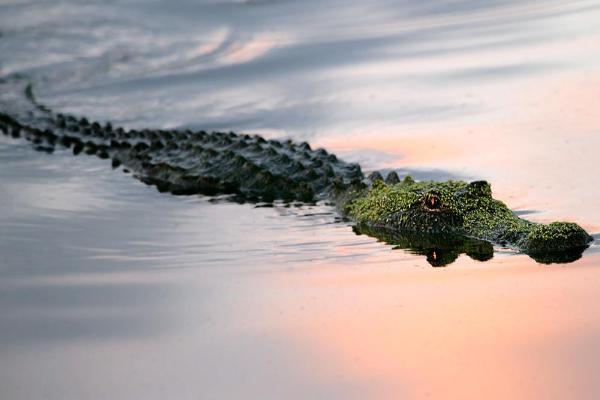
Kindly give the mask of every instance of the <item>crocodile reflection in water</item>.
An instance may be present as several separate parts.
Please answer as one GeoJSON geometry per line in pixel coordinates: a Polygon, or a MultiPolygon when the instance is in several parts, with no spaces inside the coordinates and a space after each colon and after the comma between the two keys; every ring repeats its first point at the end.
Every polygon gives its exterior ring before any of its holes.
{"type": "MultiPolygon", "coordinates": [[[[442,267],[453,263],[461,254],[465,254],[474,260],[484,262],[493,258],[494,248],[491,242],[476,239],[461,235],[451,234],[421,234],[412,232],[394,231],[366,226],[355,225],[352,230],[358,235],[367,235],[375,238],[382,242],[391,245],[394,250],[398,249],[407,251],[412,254],[425,256],[428,263],[434,267],[442,267]]],[[[542,264],[569,263],[580,259],[586,247],[566,251],[537,254],[529,254],[535,261],[542,264]]]]}
{"type": "Polygon", "coordinates": [[[475,239],[460,235],[446,234],[421,234],[412,232],[392,231],[384,229],[378,229],[367,226],[357,226],[353,226],[353,231],[359,235],[364,234],[376,238],[381,241],[393,246],[393,249],[400,249],[405,250],[412,254],[425,256],[428,263],[435,267],[442,267],[450,264],[456,260],[461,254],[465,254],[474,260],[481,261],[487,261],[493,258],[494,251],[493,246],[490,242],[475,239]]]}
{"type": "Polygon", "coordinates": [[[379,172],[366,179],[358,165],[345,162],[323,149],[313,150],[309,144],[265,139],[258,135],[182,130],[129,130],[54,112],[36,101],[31,87],[18,78],[0,80],[0,130],[6,135],[25,138],[33,143],[36,149],[49,152],[61,147],[71,149],[74,154],[84,153],[111,160],[114,169],[122,165],[139,179],[161,191],[180,195],[203,194],[229,194],[246,200],[270,202],[277,199],[308,202],[327,200],[335,204],[344,216],[356,222],[362,232],[378,237],[380,231],[393,232],[390,242],[397,240],[399,245],[425,255],[432,264],[447,264],[463,252],[476,259],[489,259],[493,253],[492,243],[512,248],[528,254],[540,263],[568,262],[579,258],[593,238],[578,225],[570,222],[539,224],[519,218],[504,203],[492,198],[491,186],[487,182],[431,181],[415,182],[410,176],[401,181],[393,171],[384,178],[379,172]],[[454,238],[443,241],[442,236],[454,238]]]}

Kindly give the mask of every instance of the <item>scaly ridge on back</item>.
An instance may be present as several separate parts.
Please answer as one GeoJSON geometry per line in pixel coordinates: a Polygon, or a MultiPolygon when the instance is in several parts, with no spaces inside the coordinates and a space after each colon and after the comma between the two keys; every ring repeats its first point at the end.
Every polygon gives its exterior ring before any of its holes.
{"type": "Polygon", "coordinates": [[[23,136],[34,143],[37,149],[52,152],[58,146],[72,149],[74,154],[84,153],[106,159],[111,158],[113,166],[123,166],[134,172],[135,176],[147,184],[155,185],[159,190],[179,194],[233,194],[243,199],[266,201],[281,199],[288,201],[296,200],[310,202],[325,198],[333,188],[345,187],[363,179],[359,165],[344,162],[323,149],[313,150],[307,142],[267,140],[257,135],[238,134],[231,132],[213,132],[182,130],[127,130],[83,118],[54,113],[36,101],[30,85],[24,89],[25,97],[31,105],[22,105],[16,116],[4,112],[0,113],[0,130],[13,136],[23,136]]]}

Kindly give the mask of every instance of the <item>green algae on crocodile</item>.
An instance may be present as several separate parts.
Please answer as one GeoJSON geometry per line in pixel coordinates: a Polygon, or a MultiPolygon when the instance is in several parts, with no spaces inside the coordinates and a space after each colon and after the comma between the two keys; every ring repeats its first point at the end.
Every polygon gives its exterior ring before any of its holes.
{"type": "MultiPolygon", "coordinates": [[[[243,200],[270,202],[274,200],[313,202],[319,200],[328,200],[335,203],[345,216],[355,221],[358,229],[375,237],[385,237],[408,244],[414,249],[427,249],[438,255],[446,244],[454,249],[446,254],[475,254],[472,246],[464,247],[463,240],[449,239],[449,235],[466,237],[511,247],[526,253],[541,262],[566,262],[578,258],[592,239],[583,229],[574,223],[558,222],[546,225],[538,224],[518,218],[504,203],[492,198],[488,182],[432,181],[416,182],[407,176],[401,183],[394,172],[388,174],[384,182],[380,173],[371,174],[371,187],[357,164],[347,163],[323,149],[313,150],[308,143],[264,139],[259,135],[182,130],[128,130],[103,123],[56,113],[36,101],[31,86],[16,80],[0,80],[0,129],[4,134],[29,140],[37,150],[52,152],[57,148],[70,149],[74,155],[83,153],[110,160],[114,168],[122,166],[143,182],[155,186],[160,191],[180,195],[203,194],[209,195],[229,194],[243,200]]],[[[483,253],[478,259],[485,259],[489,251],[483,253]]]]}
{"type": "Polygon", "coordinates": [[[365,226],[371,229],[425,233],[461,235],[513,248],[528,254],[539,260],[550,261],[554,259],[564,261],[573,258],[573,254],[580,254],[593,239],[590,235],[577,224],[570,222],[555,222],[545,225],[521,219],[502,202],[493,198],[490,184],[484,181],[467,182],[457,181],[434,182],[430,181],[416,182],[408,177],[399,183],[388,185],[379,179],[375,180],[371,188],[356,192],[354,196],[346,199],[340,206],[343,212],[360,226],[365,226]]]}

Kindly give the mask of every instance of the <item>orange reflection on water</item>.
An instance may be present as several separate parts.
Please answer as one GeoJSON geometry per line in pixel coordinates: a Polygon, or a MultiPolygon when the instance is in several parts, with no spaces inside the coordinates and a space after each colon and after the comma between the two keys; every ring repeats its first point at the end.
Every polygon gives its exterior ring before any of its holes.
{"type": "Polygon", "coordinates": [[[429,162],[438,162],[445,160],[457,159],[463,155],[465,150],[452,139],[438,134],[423,132],[417,135],[411,134],[410,135],[392,134],[377,136],[373,136],[366,134],[348,135],[344,137],[332,137],[319,142],[324,148],[333,149],[342,152],[360,149],[380,151],[396,156],[396,161],[391,163],[392,166],[400,166],[420,164],[426,164],[429,162]]]}
{"type": "Polygon", "coordinates": [[[230,50],[222,56],[221,60],[227,64],[231,63],[236,64],[248,62],[258,58],[275,48],[290,41],[284,35],[264,34],[246,41],[242,41],[232,44],[230,50]]]}
{"type": "MultiPolygon", "coordinates": [[[[288,274],[280,283],[290,294],[281,306],[289,310],[303,310],[289,313],[280,329],[313,356],[315,375],[335,376],[356,386],[367,388],[367,397],[381,399],[416,398],[462,399],[481,398],[491,399],[580,398],[600,388],[595,372],[600,365],[600,349],[595,345],[600,333],[600,304],[596,301],[600,288],[597,270],[600,265],[600,258],[597,254],[565,267],[533,267],[521,257],[504,257],[489,268],[450,268],[433,272],[406,268],[385,268],[353,270],[330,269],[326,272],[297,273],[292,279],[288,274]]],[[[279,290],[278,301],[283,301],[279,290]]]]}

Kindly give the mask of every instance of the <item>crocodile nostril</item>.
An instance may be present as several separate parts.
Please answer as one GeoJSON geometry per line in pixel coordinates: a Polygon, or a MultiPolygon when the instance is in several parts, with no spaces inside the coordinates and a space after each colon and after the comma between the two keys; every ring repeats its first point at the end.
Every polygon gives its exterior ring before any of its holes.
{"type": "Polygon", "coordinates": [[[437,195],[433,194],[430,194],[426,196],[424,203],[425,207],[430,210],[439,210],[441,207],[441,201],[437,195]]]}

